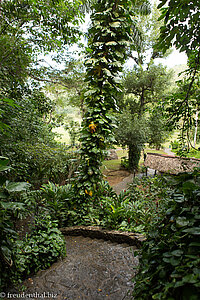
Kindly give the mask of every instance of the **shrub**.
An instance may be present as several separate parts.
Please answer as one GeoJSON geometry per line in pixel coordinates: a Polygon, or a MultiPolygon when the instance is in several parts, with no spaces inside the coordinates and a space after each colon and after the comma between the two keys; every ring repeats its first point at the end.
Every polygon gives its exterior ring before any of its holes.
{"type": "Polygon", "coordinates": [[[18,282],[23,279],[29,275],[37,272],[38,270],[47,268],[61,256],[64,257],[66,253],[65,241],[61,233],[56,226],[58,226],[57,222],[51,220],[49,216],[44,217],[46,218],[40,219],[36,219],[34,229],[30,234],[26,236],[24,240],[17,240],[16,245],[13,252],[14,261],[14,265],[11,271],[12,276],[12,280],[18,282]]]}
{"type": "Polygon", "coordinates": [[[171,142],[171,145],[173,150],[176,149],[180,148],[181,146],[180,142],[176,140],[175,140],[171,142]]]}
{"type": "Polygon", "coordinates": [[[0,259],[0,287],[3,287],[9,279],[10,269],[13,264],[13,250],[17,237],[17,233],[15,229],[15,224],[18,219],[23,217],[27,213],[24,204],[19,201],[21,194],[25,192],[30,186],[30,184],[23,182],[8,182],[3,174],[11,168],[8,165],[8,159],[5,157],[0,157],[0,259]]]}
{"type": "Polygon", "coordinates": [[[189,300],[187,299],[195,300],[199,299],[200,289],[200,257],[199,259],[200,247],[199,239],[200,231],[200,188],[199,184],[200,176],[200,171],[196,171],[192,174],[186,174],[169,181],[175,191],[170,192],[171,196],[165,215],[156,226],[152,227],[147,236],[147,239],[142,248],[138,273],[135,279],[134,295],[134,299],[143,300],[157,299],[161,300],[168,299],[173,300],[178,299],[189,300]]]}
{"type": "Polygon", "coordinates": [[[77,152],[70,152],[66,147],[59,145],[52,147],[42,143],[38,143],[34,144],[23,142],[15,144],[15,148],[11,144],[11,149],[7,149],[12,166],[14,170],[8,177],[14,181],[28,181],[36,187],[38,187],[42,184],[51,181],[55,183],[63,184],[70,179],[76,170],[78,163],[77,156],[77,152]]]}
{"type": "Polygon", "coordinates": [[[42,198],[43,199],[42,204],[43,209],[45,208],[52,219],[57,221],[59,226],[60,227],[66,225],[70,217],[71,211],[71,209],[75,200],[75,196],[73,188],[71,184],[66,185],[62,186],[56,185],[50,182],[47,184],[43,184],[39,191],[41,199],[42,198]]]}
{"type": "MultiPolygon", "coordinates": [[[[151,179],[145,177],[142,179],[135,179],[129,190],[123,191],[118,196],[112,189],[107,182],[102,181],[98,186],[97,192],[94,196],[87,195],[87,200],[83,203],[75,193],[72,186],[65,201],[64,199],[59,201],[60,207],[60,212],[61,221],[64,216],[64,224],[68,226],[75,225],[96,225],[111,229],[130,231],[141,233],[146,233],[151,224],[156,224],[161,216],[162,216],[165,209],[167,199],[163,200],[166,193],[166,188],[162,187],[163,179],[158,177],[151,179]]],[[[43,193],[43,198],[47,199],[50,192],[52,199],[51,204],[47,201],[45,205],[52,216],[57,214],[55,204],[59,198],[56,194],[60,188],[56,187],[53,187],[54,192],[53,193],[49,191],[47,195],[43,193]]]]}
{"type": "Polygon", "coordinates": [[[9,286],[13,283],[17,283],[30,274],[38,271],[39,269],[46,268],[52,263],[61,255],[65,255],[65,243],[60,232],[57,227],[59,225],[49,217],[45,217],[45,211],[43,208],[42,220],[35,217],[35,224],[32,224],[32,231],[26,235],[24,239],[20,241],[19,234],[22,228],[18,228],[19,232],[16,230],[19,219],[26,217],[34,212],[38,205],[35,202],[33,210],[32,203],[34,198],[32,194],[33,192],[26,193],[30,186],[30,184],[25,182],[8,182],[3,174],[11,168],[8,165],[8,159],[4,157],[0,157],[0,239],[0,286],[2,289],[9,286]],[[21,202],[26,199],[25,203],[21,202]]]}
{"type": "Polygon", "coordinates": [[[99,211],[100,220],[100,224],[104,227],[108,227],[112,229],[122,230],[136,232],[145,234],[151,224],[156,224],[165,209],[166,204],[166,200],[163,202],[163,197],[166,193],[166,189],[163,185],[163,181],[161,177],[150,178],[144,177],[140,179],[135,177],[133,184],[132,183],[127,191],[123,191],[118,195],[115,194],[108,197],[101,197],[100,202],[99,211]]]}

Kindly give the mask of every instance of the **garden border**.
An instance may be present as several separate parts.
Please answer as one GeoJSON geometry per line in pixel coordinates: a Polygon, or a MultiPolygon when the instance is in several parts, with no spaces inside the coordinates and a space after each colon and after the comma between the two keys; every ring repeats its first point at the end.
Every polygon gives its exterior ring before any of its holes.
{"type": "Polygon", "coordinates": [[[68,227],[62,228],[60,229],[63,234],[63,235],[74,236],[81,236],[99,239],[102,239],[106,241],[116,242],[120,244],[122,243],[126,243],[132,246],[137,246],[138,248],[141,247],[142,242],[146,240],[145,239],[144,235],[136,233],[130,232],[126,232],[111,230],[102,229],[101,227],[95,226],[71,226],[73,227],[68,227]]]}

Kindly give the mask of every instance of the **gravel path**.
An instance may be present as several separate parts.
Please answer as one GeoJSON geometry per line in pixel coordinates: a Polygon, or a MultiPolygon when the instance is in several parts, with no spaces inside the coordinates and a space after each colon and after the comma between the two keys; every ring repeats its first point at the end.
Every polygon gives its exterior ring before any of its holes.
{"type": "Polygon", "coordinates": [[[173,152],[168,148],[164,148],[164,150],[166,153],[167,154],[171,156],[175,156],[175,153],[173,152]]]}
{"type": "MultiPolygon", "coordinates": [[[[127,190],[130,183],[131,184],[133,182],[134,174],[131,174],[127,177],[126,177],[119,183],[114,186],[113,187],[114,191],[118,194],[123,190],[127,190]]],[[[155,170],[148,168],[148,171],[147,176],[153,176],[154,176],[155,172],[155,170]]],[[[138,173],[140,174],[136,174],[135,176],[140,178],[147,175],[143,174],[145,173],[138,173]]]]}
{"type": "MultiPolygon", "coordinates": [[[[129,176],[124,178],[122,181],[117,184],[113,186],[114,191],[118,194],[123,190],[127,190],[129,185],[129,184],[133,182],[134,174],[130,174],[129,176]]],[[[175,156],[175,154],[168,148],[164,148],[165,153],[171,156],[175,156]]],[[[154,176],[155,174],[155,170],[148,168],[148,172],[147,176],[154,176]]],[[[135,175],[136,177],[140,177],[140,178],[146,174],[140,173],[135,175]]]]}

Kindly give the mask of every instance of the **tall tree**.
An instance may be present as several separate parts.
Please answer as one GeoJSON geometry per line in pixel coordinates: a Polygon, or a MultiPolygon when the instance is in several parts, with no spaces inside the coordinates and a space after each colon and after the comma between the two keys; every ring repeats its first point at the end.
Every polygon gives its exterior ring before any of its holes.
{"type": "MultiPolygon", "coordinates": [[[[78,25],[82,15],[79,10],[80,1],[49,0],[45,2],[38,0],[2,0],[0,10],[0,102],[1,106],[0,113],[0,149],[1,155],[9,156],[14,161],[16,157],[17,145],[21,143],[21,148],[25,149],[35,144],[41,144],[41,152],[47,146],[51,146],[53,142],[53,136],[51,132],[52,124],[48,124],[53,107],[52,101],[44,96],[40,85],[31,79],[40,76],[39,67],[39,55],[48,53],[56,50],[60,53],[70,45],[77,42],[81,34],[78,25]]],[[[27,155],[24,164],[31,164],[31,155],[27,155]]]]}
{"type": "MultiPolygon", "coordinates": [[[[127,136],[126,127],[123,127],[124,134],[121,136],[120,140],[127,140],[129,137],[128,149],[129,147],[129,167],[132,169],[137,169],[141,150],[143,147],[145,142],[148,142],[148,129],[147,127],[143,138],[139,139],[135,136],[136,132],[134,129],[137,122],[141,122],[141,126],[137,125],[137,132],[141,127],[141,136],[143,136],[144,130],[144,123],[145,113],[147,118],[146,110],[152,106],[156,106],[163,96],[166,89],[169,84],[170,74],[163,65],[155,65],[154,61],[155,59],[164,57],[163,51],[159,50],[154,47],[158,37],[159,37],[159,31],[160,27],[163,22],[158,20],[160,13],[154,4],[151,12],[148,16],[142,15],[138,15],[139,22],[139,39],[138,43],[134,43],[130,49],[131,53],[128,54],[134,60],[135,64],[131,70],[125,71],[123,79],[123,85],[125,88],[125,94],[123,100],[121,101],[121,110],[126,114],[127,110],[131,113],[133,117],[131,122],[133,127],[132,133],[127,136]],[[134,145],[134,141],[138,143],[134,145]],[[136,113],[138,116],[136,119],[136,113]]],[[[160,131],[160,140],[163,136],[163,131],[160,131]]],[[[150,141],[152,145],[156,141],[151,139],[150,141]]],[[[153,123],[148,126],[151,130],[152,129],[153,123]]],[[[119,119],[123,121],[123,116],[119,119]]],[[[117,135],[118,141],[119,139],[118,133],[117,135]]],[[[157,141],[159,140],[157,135],[157,141]]],[[[160,123],[161,125],[161,118],[160,123]]]]}
{"type": "Polygon", "coordinates": [[[39,54],[44,53],[49,53],[55,50],[62,52],[71,44],[77,42],[80,35],[80,31],[78,27],[78,23],[81,17],[79,10],[80,1],[70,2],[72,1],[55,0],[57,1],[49,0],[45,2],[38,0],[2,0],[0,10],[0,90],[1,94],[5,93],[6,88],[10,89],[16,81],[23,80],[34,73],[38,73],[39,54]]]}
{"type": "Polygon", "coordinates": [[[135,7],[136,1],[108,0],[100,0],[94,6],[94,12],[91,17],[92,25],[89,31],[88,54],[86,79],[88,83],[88,89],[85,94],[86,112],[83,121],[83,127],[81,141],[81,166],[79,176],[79,183],[77,184],[80,194],[84,195],[86,194],[91,196],[97,189],[97,183],[102,181],[102,175],[100,171],[100,167],[105,154],[105,150],[109,143],[113,141],[112,133],[113,129],[111,116],[108,111],[116,109],[116,100],[121,90],[120,81],[118,77],[127,56],[126,49],[130,45],[132,30],[134,23],[133,15],[135,14],[135,7]]]}
{"type": "Polygon", "coordinates": [[[171,72],[167,71],[166,67],[165,67],[160,64],[156,65],[152,63],[149,65],[148,69],[144,69],[144,67],[135,65],[131,70],[125,71],[123,81],[123,85],[125,89],[125,94],[129,96],[126,101],[126,96],[124,99],[125,103],[128,99],[128,104],[131,108],[132,111],[134,111],[135,102],[138,102],[137,107],[135,107],[136,111],[141,114],[143,113],[147,105],[158,102],[162,97],[164,93],[168,87],[170,82],[171,72]],[[131,104],[130,97],[132,94],[132,99],[135,98],[131,104]]]}

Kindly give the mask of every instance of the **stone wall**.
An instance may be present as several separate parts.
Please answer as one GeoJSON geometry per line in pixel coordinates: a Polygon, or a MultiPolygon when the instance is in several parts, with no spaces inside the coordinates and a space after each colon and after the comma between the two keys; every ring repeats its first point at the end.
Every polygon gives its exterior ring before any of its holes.
{"type": "Polygon", "coordinates": [[[195,167],[200,167],[200,159],[190,158],[185,158],[174,156],[160,154],[154,153],[147,153],[144,165],[149,168],[154,169],[160,172],[173,174],[177,174],[187,172],[192,172],[195,167]]]}

